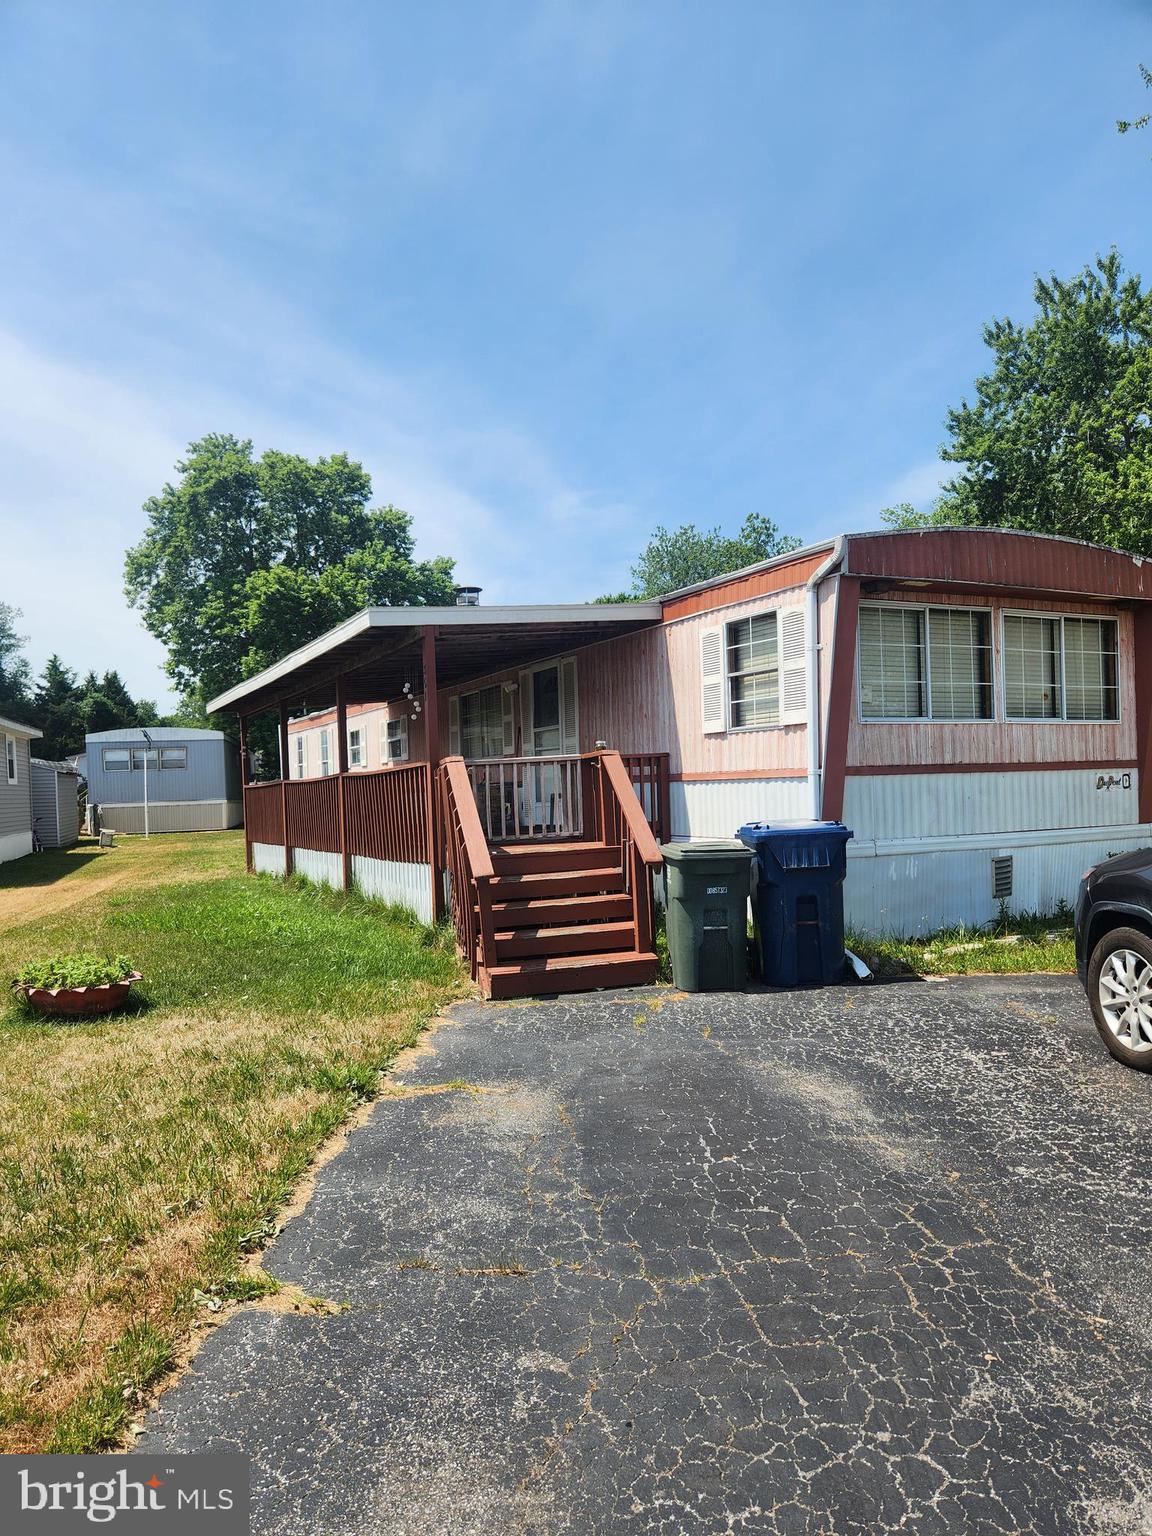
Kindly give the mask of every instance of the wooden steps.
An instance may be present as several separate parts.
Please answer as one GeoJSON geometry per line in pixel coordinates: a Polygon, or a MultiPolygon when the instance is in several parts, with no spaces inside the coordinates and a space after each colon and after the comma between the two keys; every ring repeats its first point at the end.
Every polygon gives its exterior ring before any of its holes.
{"type": "Polygon", "coordinates": [[[591,841],[558,841],[526,844],[500,844],[490,847],[494,877],[488,884],[494,935],[491,955],[481,955],[477,978],[486,996],[494,999],[511,998],[650,984],[657,978],[657,956],[649,950],[639,951],[632,897],[625,888],[618,847],[591,841]]]}
{"type": "Polygon", "coordinates": [[[596,955],[535,958],[482,970],[482,982],[487,996],[497,999],[587,991],[608,988],[649,985],[656,980],[658,962],[655,953],[617,953],[596,955]]]}

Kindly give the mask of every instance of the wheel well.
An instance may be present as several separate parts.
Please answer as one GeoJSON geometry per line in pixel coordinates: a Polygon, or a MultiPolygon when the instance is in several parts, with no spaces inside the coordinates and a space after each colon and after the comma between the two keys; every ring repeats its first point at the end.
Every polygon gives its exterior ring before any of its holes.
{"type": "Polygon", "coordinates": [[[1096,947],[1107,933],[1118,928],[1132,928],[1152,939],[1152,919],[1140,914],[1106,909],[1095,914],[1090,924],[1086,949],[1088,956],[1092,955],[1096,947]]]}

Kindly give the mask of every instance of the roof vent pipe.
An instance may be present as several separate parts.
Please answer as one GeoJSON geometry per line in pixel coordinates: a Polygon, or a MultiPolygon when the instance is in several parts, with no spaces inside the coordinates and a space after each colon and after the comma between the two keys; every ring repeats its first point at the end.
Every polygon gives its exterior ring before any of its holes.
{"type": "Polygon", "coordinates": [[[456,607],[470,607],[479,606],[480,595],[482,588],[478,586],[460,585],[455,588],[456,600],[456,607]]]}

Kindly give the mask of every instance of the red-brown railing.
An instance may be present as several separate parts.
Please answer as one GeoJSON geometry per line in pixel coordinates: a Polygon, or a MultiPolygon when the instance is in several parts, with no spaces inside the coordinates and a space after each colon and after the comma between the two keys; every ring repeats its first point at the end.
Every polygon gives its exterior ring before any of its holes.
{"type": "Polygon", "coordinates": [[[428,861],[427,794],[428,764],[417,764],[366,772],[351,772],[343,776],[344,807],[347,850],[349,854],[390,861],[423,863],[428,861]]]}
{"type": "Polygon", "coordinates": [[[336,776],[309,779],[289,780],[284,785],[287,820],[287,843],[292,848],[336,853],[341,852],[341,836],[338,781],[336,776]]]}
{"type": "Polygon", "coordinates": [[[668,842],[670,835],[669,780],[669,754],[665,752],[621,753],[622,761],[658,843],[668,842]]]}
{"type": "Polygon", "coordinates": [[[244,806],[246,837],[249,844],[256,843],[279,845],[283,844],[283,801],[279,781],[270,783],[251,784],[244,788],[244,806]]]}
{"type": "Polygon", "coordinates": [[[590,801],[599,836],[608,846],[619,846],[621,875],[632,900],[636,952],[651,952],[654,940],[653,875],[662,864],[662,857],[651,827],[619,753],[613,750],[605,750],[590,757],[590,801]]]}
{"type": "Polygon", "coordinates": [[[449,904],[461,954],[466,959],[473,979],[477,979],[481,965],[492,962],[495,952],[491,889],[494,869],[467,768],[462,757],[451,757],[442,761],[437,772],[438,807],[442,830],[444,860],[449,879],[449,904]]]}
{"type": "Polygon", "coordinates": [[[575,754],[558,756],[478,759],[465,762],[482,825],[490,841],[499,842],[534,839],[577,838],[582,835],[583,796],[582,789],[583,758],[575,754]]]}

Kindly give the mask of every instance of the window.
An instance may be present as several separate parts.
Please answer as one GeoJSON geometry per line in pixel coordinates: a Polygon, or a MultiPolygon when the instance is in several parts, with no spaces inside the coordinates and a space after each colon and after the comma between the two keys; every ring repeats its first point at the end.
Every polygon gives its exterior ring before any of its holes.
{"type": "Polygon", "coordinates": [[[558,665],[538,669],[531,673],[532,697],[533,755],[558,754],[562,749],[561,726],[561,694],[560,673],[558,665]]]}
{"type": "Polygon", "coordinates": [[[126,748],[114,748],[104,747],[102,754],[103,766],[105,771],[129,771],[131,767],[131,752],[126,748]]]}
{"type": "Polygon", "coordinates": [[[320,731],[320,774],[327,776],[330,772],[330,733],[326,729],[320,731]]]}
{"type": "Polygon", "coordinates": [[[861,719],[878,721],[929,719],[941,721],[990,720],[994,717],[993,671],[990,610],[943,607],[922,609],[893,604],[862,606],[859,617],[859,687],[861,719]]]}
{"type": "Polygon", "coordinates": [[[1003,621],[1005,712],[1008,718],[1026,720],[1113,721],[1119,719],[1117,623],[1110,619],[1038,615],[1006,614],[1003,621]]]}
{"type": "Polygon", "coordinates": [[[11,736],[5,736],[5,752],[6,774],[8,783],[13,784],[17,782],[18,776],[17,744],[15,738],[11,736]]]}
{"type": "Polygon", "coordinates": [[[131,748],[133,770],[143,771],[146,763],[148,771],[155,771],[158,761],[156,748],[131,748]]]}
{"type": "Polygon", "coordinates": [[[353,728],[348,731],[348,761],[350,767],[360,766],[363,760],[362,749],[362,728],[353,728]]]}
{"type": "Polygon", "coordinates": [[[406,761],[408,757],[408,721],[406,717],[385,721],[383,728],[382,754],[386,762],[406,761]]]}
{"type": "MultiPolygon", "coordinates": [[[[503,752],[503,703],[501,686],[495,685],[470,693],[461,695],[459,700],[461,753],[465,759],[472,760],[499,757],[503,752]]],[[[557,703],[555,734],[556,738],[555,747],[536,748],[545,751],[559,749],[559,720],[557,703]]],[[[556,669],[549,669],[555,687],[556,669]]],[[[533,679],[538,678],[543,674],[536,673],[533,679]]]]}
{"type": "Polygon", "coordinates": [[[166,746],[160,748],[160,768],[166,770],[183,770],[187,768],[187,746],[166,746]]]}
{"type": "Polygon", "coordinates": [[[302,732],[296,735],[296,751],[295,756],[296,776],[299,780],[305,777],[306,765],[306,741],[302,732]]]}
{"type": "Polygon", "coordinates": [[[732,730],[777,724],[780,720],[780,679],[777,613],[771,612],[730,622],[726,627],[729,726],[732,730]]]}

